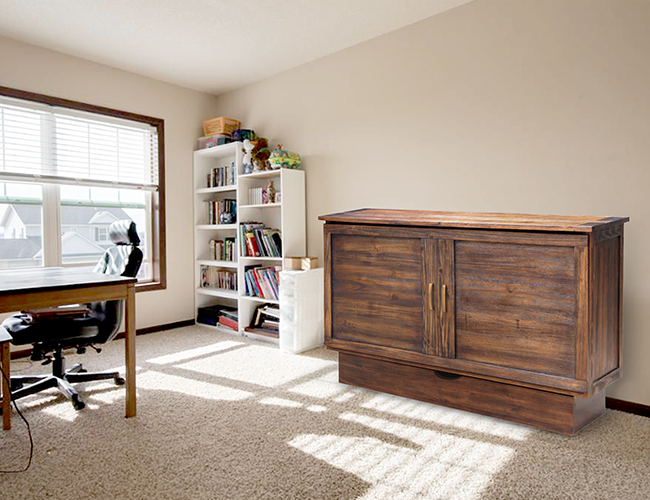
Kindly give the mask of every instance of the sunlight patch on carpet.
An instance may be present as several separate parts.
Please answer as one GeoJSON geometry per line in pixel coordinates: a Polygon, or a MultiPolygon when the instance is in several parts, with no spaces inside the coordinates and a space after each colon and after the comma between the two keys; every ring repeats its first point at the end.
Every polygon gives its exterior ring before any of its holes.
{"type": "Polygon", "coordinates": [[[302,434],[291,440],[290,445],[312,456],[350,473],[373,485],[359,500],[394,500],[402,498],[420,498],[443,499],[460,497],[465,498],[478,498],[494,474],[512,457],[514,450],[508,447],[442,433],[420,427],[347,412],[339,417],[343,420],[362,425],[370,429],[408,441],[412,446],[399,445],[373,436],[349,436],[302,434]]]}
{"type": "Polygon", "coordinates": [[[176,367],[205,374],[267,387],[277,387],[310,375],[325,368],[336,366],[336,361],[323,360],[283,353],[275,347],[249,345],[243,348],[181,364],[176,367]]]}
{"type": "Polygon", "coordinates": [[[125,399],[125,386],[118,386],[113,383],[105,383],[99,384],[93,384],[92,390],[84,391],[84,400],[90,399],[109,404],[125,399]]]}
{"type": "Polygon", "coordinates": [[[298,408],[302,407],[303,405],[302,403],[281,398],[273,397],[268,397],[270,398],[265,398],[259,401],[261,404],[279,406],[283,407],[298,408]]]}
{"type": "Polygon", "coordinates": [[[313,379],[295,386],[289,389],[289,392],[321,399],[328,399],[342,394],[349,390],[349,386],[325,381],[321,379],[313,379]]]}
{"type": "Polygon", "coordinates": [[[48,396],[48,392],[44,392],[37,395],[30,396],[24,399],[17,400],[20,409],[27,408],[32,408],[40,406],[51,402],[57,399],[60,393],[54,389],[51,389],[48,396]]]}
{"type": "Polygon", "coordinates": [[[47,407],[42,410],[45,414],[56,417],[69,422],[73,422],[78,416],[78,411],[74,409],[72,403],[65,399],[62,403],[47,407]]]}
{"type": "Polygon", "coordinates": [[[181,394],[210,400],[237,401],[244,400],[254,395],[249,392],[213,383],[204,382],[154,371],[149,371],[139,376],[137,383],[139,389],[158,390],[176,392],[181,394]]]}
{"type": "Polygon", "coordinates": [[[194,358],[203,356],[235,347],[243,345],[245,344],[241,342],[231,341],[223,341],[211,345],[190,349],[167,355],[157,357],[146,360],[147,362],[157,364],[170,364],[188,360],[194,358]]]}
{"type": "Polygon", "coordinates": [[[479,432],[501,437],[518,440],[526,440],[533,429],[529,427],[463,411],[385,394],[378,393],[371,399],[360,405],[364,408],[379,411],[442,425],[479,432]]]}

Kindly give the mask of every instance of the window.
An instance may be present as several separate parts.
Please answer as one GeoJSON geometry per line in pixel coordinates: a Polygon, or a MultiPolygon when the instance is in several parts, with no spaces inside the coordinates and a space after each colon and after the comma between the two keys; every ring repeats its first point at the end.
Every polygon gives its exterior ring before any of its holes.
{"type": "Polygon", "coordinates": [[[145,258],[138,277],[138,289],[159,289],[165,287],[164,202],[164,120],[0,87],[0,269],[42,266],[59,266],[91,269],[109,245],[108,228],[114,220],[128,219],[135,220],[145,258]]]}
{"type": "Polygon", "coordinates": [[[96,227],[95,230],[95,241],[100,242],[104,242],[108,241],[108,227],[96,227]]]}

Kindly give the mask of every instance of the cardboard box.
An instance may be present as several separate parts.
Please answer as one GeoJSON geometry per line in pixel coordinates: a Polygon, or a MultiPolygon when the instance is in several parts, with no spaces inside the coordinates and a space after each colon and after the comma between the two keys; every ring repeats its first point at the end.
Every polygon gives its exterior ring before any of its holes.
{"type": "Polygon", "coordinates": [[[318,267],[318,257],[285,257],[283,269],[286,270],[309,270],[314,269],[318,267]]]}

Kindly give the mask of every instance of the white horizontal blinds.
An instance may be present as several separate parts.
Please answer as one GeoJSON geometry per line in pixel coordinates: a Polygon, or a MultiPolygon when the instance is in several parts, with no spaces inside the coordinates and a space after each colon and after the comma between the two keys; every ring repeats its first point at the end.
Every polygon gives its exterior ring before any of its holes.
{"type": "Polygon", "coordinates": [[[3,105],[0,100],[0,175],[5,173],[32,174],[40,173],[42,160],[41,113],[31,110],[24,110],[3,105]]]}
{"type": "Polygon", "coordinates": [[[0,98],[0,178],[30,182],[46,182],[122,188],[155,190],[158,186],[158,140],[156,128],[144,123],[29,102],[0,98]]]}

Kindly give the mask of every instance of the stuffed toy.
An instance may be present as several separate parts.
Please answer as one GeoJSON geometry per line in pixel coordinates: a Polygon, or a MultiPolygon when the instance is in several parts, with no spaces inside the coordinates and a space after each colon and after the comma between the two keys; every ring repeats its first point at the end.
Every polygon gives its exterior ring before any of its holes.
{"type": "Polygon", "coordinates": [[[251,153],[253,167],[254,171],[269,170],[270,168],[267,162],[270,155],[270,151],[268,147],[268,140],[262,137],[258,137],[255,139],[250,141],[253,146],[251,153]]]}

